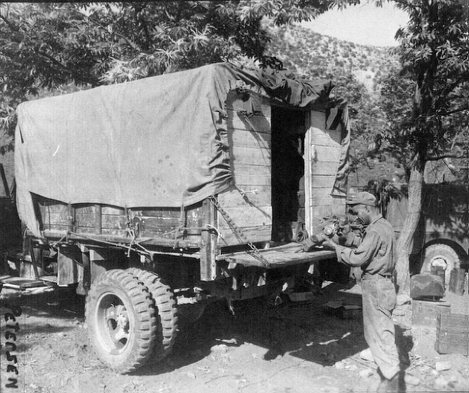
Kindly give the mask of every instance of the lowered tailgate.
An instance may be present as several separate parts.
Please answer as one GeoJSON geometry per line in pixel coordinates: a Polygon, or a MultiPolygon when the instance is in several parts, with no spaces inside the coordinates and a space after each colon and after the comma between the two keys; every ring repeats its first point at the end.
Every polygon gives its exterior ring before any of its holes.
{"type": "Polygon", "coordinates": [[[257,253],[253,251],[231,253],[219,255],[218,259],[226,260],[231,263],[241,264],[247,266],[255,266],[267,268],[277,268],[292,265],[307,263],[312,263],[328,259],[335,259],[336,255],[335,251],[329,250],[317,250],[309,252],[302,252],[303,245],[297,243],[289,243],[289,244],[267,249],[262,249],[257,253]]]}

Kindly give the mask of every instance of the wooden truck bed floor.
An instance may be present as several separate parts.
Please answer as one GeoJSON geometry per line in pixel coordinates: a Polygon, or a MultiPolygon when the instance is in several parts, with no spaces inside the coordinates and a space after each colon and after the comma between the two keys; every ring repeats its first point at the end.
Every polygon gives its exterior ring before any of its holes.
{"type": "Polygon", "coordinates": [[[329,250],[318,250],[310,252],[302,252],[303,245],[297,243],[290,243],[285,245],[269,249],[258,250],[264,261],[269,263],[265,264],[253,255],[253,252],[238,252],[230,254],[222,254],[220,257],[227,261],[248,266],[255,266],[267,268],[276,268],[291,265],[316,262],[327,259],[333,259],[337,257],[335,251],[329,250]]]}

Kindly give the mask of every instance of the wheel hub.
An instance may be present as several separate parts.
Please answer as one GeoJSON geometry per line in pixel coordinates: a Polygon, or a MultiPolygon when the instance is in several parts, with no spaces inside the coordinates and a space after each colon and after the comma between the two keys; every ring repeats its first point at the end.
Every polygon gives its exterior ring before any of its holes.
{"type": "Polygon", "coordinates": [[[108,337],[110,338],[114,347],[119,349],[126,345],[128,339],[130,334],[128,313],[124,305],[121,304],[117,305],[112,304],[106,309],[105,314],[106,327],[108,337]]]}
{"type": "Polygon", "coordinates": [[[119,327],[123,329],[128,329],[129,323],[129,321],[127,313],[124,307],[120,305],[116,308],[118,309],[116,320],[119,327]]]}

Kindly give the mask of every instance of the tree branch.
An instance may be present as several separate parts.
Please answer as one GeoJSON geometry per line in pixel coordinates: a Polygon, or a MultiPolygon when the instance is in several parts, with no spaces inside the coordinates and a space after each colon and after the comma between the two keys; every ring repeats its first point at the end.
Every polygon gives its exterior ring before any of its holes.
{"type": "Polygon", "coordinates": [[[447,158],[461,158],[462,156],[461,154],[447,153],[443,154],[434,156],[427,156],[426,159],[428,161],[436,161],[441,160],[447,158]]]}
{"type": "Polygon", "coordinates": [[[455,113],[459,113],[461,112],[468,111],[469,109],[469,105],[464,107],[455,109],[450,111],[440,111],[436,114],[443,116],[447,116],[451,115],[455,113]]]}
{"type": "Polygon", "coordinates": [[[61,63],[61,62],[50,55],[46,53],[39,50],[36,50],[36,53],[40,56],[49,60],[63,71],[67,73],[72,76],[74,76],[74,72],[69,69],[68,68],[68,67],[61,63]]]}
{"type": "Polygon", "coordinates": [[[7,24],[10,29],[16,32],[20,32],[20,31],[19,27],[13,24],[6,18],[2,15],[0,13],[0,19],[1,19],[7,24]]]}
{"type": "Polygon", "coordinates": [[[139,52],[144,52],[140,47],[140,46],[122,34],[115,31],[111,31],[113,32],[111,34],[106,28],[106,27],[95,21],[91,18],[88,19],[96,26],[100,28],[107,33],[113,35],[115,35],[124,40],[135,50],[139,52]]]}

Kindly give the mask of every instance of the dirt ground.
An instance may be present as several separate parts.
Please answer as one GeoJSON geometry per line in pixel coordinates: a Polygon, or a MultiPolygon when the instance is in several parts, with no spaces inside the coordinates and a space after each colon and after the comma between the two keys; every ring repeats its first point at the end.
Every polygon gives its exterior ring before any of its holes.
{"type": "MultiPolygon", "coordinates": [[[[329,284],[309,302],[285,302],[279,306],[267,308],[252,300],[235,318],[223,302],[212,303],[199,321],[181,329],[172,355],[158,364],[151,364],[130,375],[117,375],[104,366],[96,359],[88,342],[82,299],[61,291],[19,295],[4,289],[1,298],[2,302],[21,306],[23,313],[18,319],[19,325],[16,353],[18,360],[18,389],[7,388],[6,383],[13,374],[6,371],[8,363],[5,351],[5,307],[1,307],[2,346],[0,356],[0,391],[32,393],[79,392],[113,393],[230,392],[306,393],[317,392],[374,392],[379,381],[375,366],[366,350],[360,312],[354,311],[347,320],[324,312],[324,304],[332,300],[343,300],[349,304],[360,304],[359,286],[348,288],[338,284],[329,284]]],[[[440,391],[469,391],[469,358],[462,355],[439,355],[434,349],[435,327],[411,327],[411,305],[399,307],[395,312],[396,334],[403,364],[407,365],[407,392],[440,391]]],[[[469,313],[469,295],[447,298],[455,305],[453,312],[469,313]]]]}

